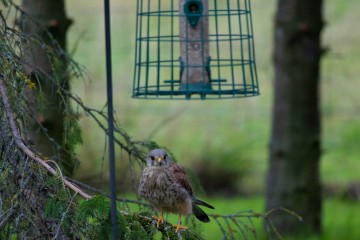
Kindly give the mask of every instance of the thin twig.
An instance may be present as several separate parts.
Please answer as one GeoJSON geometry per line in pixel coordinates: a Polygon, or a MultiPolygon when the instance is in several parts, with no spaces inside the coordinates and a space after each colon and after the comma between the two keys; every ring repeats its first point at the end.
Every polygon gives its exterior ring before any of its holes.
{"type": "Polygon", "coordinates": [[[77,192],[76,192],[71,199],[66,210],[62,215],[62,217],[59,224],[55,235],[53,239],[54,239],[54,240],[58,238],[58,235],[60,231],[61,226],[68,212],[69,211],[72,204],[74,200],[76,195],[77,195],[77,192]]]}
{"type": "MultiPolygon", "coordinates": [[[[0,230],[2,227],[10,217],[15,211],[13,208],[11,208],[7,211],[9,212],[3,219],[0,223],[0,230]]],[[[5,216],[5,213],[4,214],[5,216]]]]}
{"type": "MultiPolygon", "coordinates": [[[[38,156],[24,144],[16,125],[14,120],[6,91],[6,88],[4,82],[4,78],[2,74],[0,74],[0,89],[1,97],[6,115],[8,121],[11,129],[12,135],[14,139],[16,145],[23,153],[36,162],[45,168],[47,171],[56,176],[57,174],[58,176],[57,171],[48,164],[41,158],[38,156]]],[[[63,183],[69,188],[72,190],[77,193],[85,199],[89,199],[92,197],[91,196],[87,194],[79,188],[67,180],[63,178],[62,179],[63,183]]]]}
{"type": "MultiPolygon", "coordinates": [[[[97,188],[91,186],[80,181],[73,179],[69,177],[65,176],[65,179],[80,186],[84,189],[86,189],[92,192],[103,195],[107,197],[109,197],[109,194],[97,188]]],[[[116,199],[118,202],[131,203],[144,206],[149,208],[151,207],[150,205],[140,201],[117,197],[116,199]]]]}
{"type": "Polygon", "coordinates": [[[185,108],[183,107],[174,114],[173,114],[169,116],[163,120],[158,124],[152,130],[148,135],[147,139],[153,139],[156,134],[163,128],[168,124],[175,120],[181,114],[182,114],[185,108]]]}

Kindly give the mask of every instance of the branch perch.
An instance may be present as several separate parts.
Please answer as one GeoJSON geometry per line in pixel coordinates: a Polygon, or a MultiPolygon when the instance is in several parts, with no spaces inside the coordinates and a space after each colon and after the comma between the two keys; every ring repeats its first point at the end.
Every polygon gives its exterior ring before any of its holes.
{"type": "MultiPolygon", "coordinates": [[[[17,127],[12,113],[4,82],[5,82],[4,77],[1,73],[0,75],[0,89],[1,99],[3,103],[6,116],[10,126],[12,135],[14,139],[16,145],[23,153],[36,162],[45,168],[47,171],[56,176],[58,172],[53,168],[41,158],[38,156],[24,144],[17,127]]],[[[82,190],[67,180],[65,178],[61,177],[64,184],[69,188],[81,196],[86,200],[92,197],[86,193],[82,190]]]]}

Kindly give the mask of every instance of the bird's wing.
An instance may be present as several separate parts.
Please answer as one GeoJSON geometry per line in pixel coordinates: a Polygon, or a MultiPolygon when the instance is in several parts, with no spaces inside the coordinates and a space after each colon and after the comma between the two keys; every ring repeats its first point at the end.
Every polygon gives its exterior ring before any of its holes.
{"type": "Polygon", "coordinates": [[[190,184],[190,182],[185,172],[181,166],[175,163],[173,163],[169,168],[173,173],[175,177],[177,182],[189,192],[190,196],[194,195],[193,194],[192,188],[190,184]]]}

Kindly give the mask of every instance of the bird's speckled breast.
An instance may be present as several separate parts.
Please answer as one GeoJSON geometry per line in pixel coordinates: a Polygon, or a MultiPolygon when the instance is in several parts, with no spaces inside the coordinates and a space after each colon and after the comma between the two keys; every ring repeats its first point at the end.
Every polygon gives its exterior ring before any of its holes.
{"type": "Polygon", "coordinates": [[[138,191],[139,196],[142,197],[148,201],[156,208],[159,210],[167,212],[172,212],[186,214],[190,214],[192,211],[191,202],[191,197],[187,191],[178,183],[174,181],[175,177],[171,171],[167,168],[159,167],[146,167],[143,171],[139,186],[138,191]]]}

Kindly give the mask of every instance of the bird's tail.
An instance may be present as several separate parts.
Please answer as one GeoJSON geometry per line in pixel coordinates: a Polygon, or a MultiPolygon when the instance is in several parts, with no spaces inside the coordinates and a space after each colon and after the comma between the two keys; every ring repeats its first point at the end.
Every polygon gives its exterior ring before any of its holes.
{"type": "Polygon", "coordinates": [[[207,207],[211,209],[213,209],[215,208],[211,205],[201,200],[194,196],[192,196],[192,199],[195,204],[207,207]]]}
{"type": "Polygon", "coordinates": [[[207,214],[198,206],[196,205],[201,205],[207,207],[211,209],[214,209],[214,207],[207,203],[201,200],[194,196],[192,196],[192,207],[193,213],[197,219],[198,219],[203,222],[209,222],[210,220],[207,214]]]}
{"type": "Polygon", "coordinates": [[[200,207],[196,205],[194,201],[192,203],[192,207],[193,213],[197,219],[198,219],[203,222],[209,222],[210,220],[208,216],[200,207]]]}

